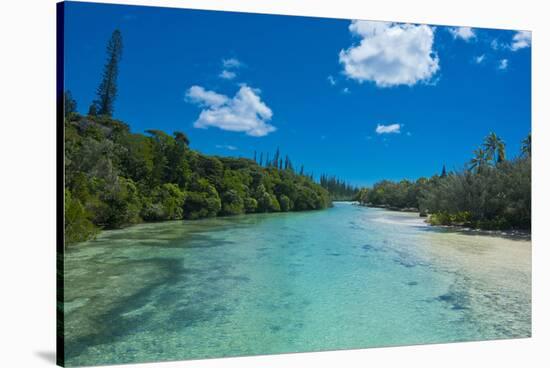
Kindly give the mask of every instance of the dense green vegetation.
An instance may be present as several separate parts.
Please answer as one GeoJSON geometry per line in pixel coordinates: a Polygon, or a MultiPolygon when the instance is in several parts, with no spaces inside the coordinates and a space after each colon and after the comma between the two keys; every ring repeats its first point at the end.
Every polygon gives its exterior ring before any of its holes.
{"type": "Polygon", "coordinates": [[[323,173],[320,177],[320,184],[323,188],[327,189],[331,196],[331,199],[337,201],[347,201],[352,200],[356,197],[359,190],[358,188],[334,176],[329,176],[323,173]]]}
{"type": "Polygon", "coordinates": [[[531,223],[531,135],[522,141],[521,156],[506,161],[504,142],[495,134],[491,133],[480,147],[474,151],[474,156],[464,170],[448,173],[444,168],[441,174],[426,178],[421,178],[415,181],[403,180],[399,182],[385,181],[378,182],[371,188],[362,188],[355,198],[364,205],[384,207],[392,209],[418,209],[422,215],[429,215],[429,223],[436,225],[458,225],[486,229],[530,229],[531,223]]]}
{"type": "Polygon", "coordinates": [[[143,221],[155,221],[199,218],[248,213],[310,210],[326,208],[331,203],[328,192],[308,176],[297,173],[290,167],[281,168],[273,166],[263,167],[250,159],[207,156],[191,149],[185,133],[177,132],[172,136],[158,130],[148,131],[148,135],[131,133],[127,124],[106,116],[83,116],[71,112],[65,120],[66,240],[68,244],[94,236],[99,228],[118,228],[143,221]]]}
{"type": "MultiPolygon", "coordinates": [[[[326,174],[321,174],[319,184],[328,191],[331,199],[337,201],[346,201],[353,200],[357,194],[359,189],[344,181],[334,176],[330,176],[326,174]]],[[[283,156],[278,147],[275,153],[272,157],[269,153],[265,154],[263,152],[258,156],[257,152],[254,152],[253,160],[261,166],[278,168],[281,170],[294,170],[294,166],[288,155],[283,156]]],[[[308,176],[313,181],[313,174],[306,174],[303,165],[301,165],[299,171],[300,175],[308,176]]]]}

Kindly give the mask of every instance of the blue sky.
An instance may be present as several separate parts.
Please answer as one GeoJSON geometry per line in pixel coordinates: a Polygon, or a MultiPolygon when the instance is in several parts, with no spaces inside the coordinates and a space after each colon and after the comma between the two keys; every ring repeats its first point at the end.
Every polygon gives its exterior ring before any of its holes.
{"type": "Polygon", "coordinates": [[[252,157],[254,151],[273,153],[278,146],[296,165],[304,164],[306,172],[334,174],[357,185],[369,185],[380,179],[414,179],[439,172],[444,163],[448,169],[459,169],[489,132],[494,131],[506,141],[509,156],[517,156],[520,142],[531,130],[531,37],[529,32],[328,19],[68,2],[66,6],[65,43],[66,87],[77,101],[79,111],[85,113],[93,100],[105,60],[105,46],[113,30],[117,28],[122,32],[124,48],[120,69],[115,117],[128,123],[135,133],[157,128],[167,132],[184,131],[189,137],[193,148],[208,154],[252,157]]]}

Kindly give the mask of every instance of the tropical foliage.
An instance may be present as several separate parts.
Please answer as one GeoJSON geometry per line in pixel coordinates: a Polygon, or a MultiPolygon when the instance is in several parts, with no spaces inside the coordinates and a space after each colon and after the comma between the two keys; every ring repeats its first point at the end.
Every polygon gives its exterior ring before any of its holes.
{"type": "Polygon", "coordinates": [[[320,182],[321,186],[328,190],[333,200],[341,200],[339,201],[348,200],[353,200],[358,192],[358,188],[334,176],[329,176],[325,174],[320,175],[320,182]]]}
{"type": "Polygon", "coordinates": [[[440,175],[436,175],[430,178],[421,178],[415,181],[403,180],[399,182],[382,181],[369,188],[362,188],[355,198],[363,204],[398,209],[418,209],[422,215],[429,215],[429,223],[440,225],[459,225],[487,229],[530,229],[531,223],[531,135],[522,141],[521,155],[511,160],[506,160],[504,143],[496,134],[491,133],[486,138],[482,146],[474,151],[473,157],[463,170],[449,173],[445,171],[440,175]]]}
{"type": "Polygon", "coordinates": [[[145,221],[179,220],[251,213],[310,210],[326,208],[331,204],[329,193],[308,176],[297,173],[288,165],[286,169],[271,165],[264,167],[249,159],[206,156],[190,148],[187,136],[180,131],[171,135],[154,129],[144,134],[133,134],[125,123],[106,116],[81,116],[72,112],[65,122],[66,242],[70,243],[81,241],[94,236],[100,228],[111,229],[145,221]]]}

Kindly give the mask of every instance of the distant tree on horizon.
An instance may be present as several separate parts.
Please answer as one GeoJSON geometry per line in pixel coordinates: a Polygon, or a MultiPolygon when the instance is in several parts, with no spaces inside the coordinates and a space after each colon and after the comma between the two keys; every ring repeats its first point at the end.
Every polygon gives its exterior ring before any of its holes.
{"type": "Polygon", "coordinates": [[[293,171],[293,166],[291,161],[288,155],[286,155],[285,158],[285,163],[284,168],[285,170],[289,170],[293,171]]]}
{"type": "Polygon", "coordinates": [[[277,168],[279,165],[280,151],[278,146],[272,162],[272,166],[273,166],[277,168]]]}
{"type": "Polygon", "coordinates": [[[522,140],[521,145],[521,151],[524,156],[530,157],[531,155],[531,134],[530,132],[526,138],[522,140]]]}

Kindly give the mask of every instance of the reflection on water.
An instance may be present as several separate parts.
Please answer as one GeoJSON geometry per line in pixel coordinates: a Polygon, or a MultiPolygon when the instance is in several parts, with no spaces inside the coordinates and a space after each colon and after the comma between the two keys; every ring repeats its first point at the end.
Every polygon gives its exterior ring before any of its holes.
{"type": "Polygon", "coordinates": [[[472,235],[427,227],[416,215],[364,208],[341,203],[328,210],[303,213],[251,215],[191,222],[172,222],[139,225],[123,230],[104,232],[97,240],[76,246],[66,253],[65,328],[67,365],[85,365],[356,348],[441,342],[526,337],[531,335],[531,241],[481,235],[472,235]]]}

